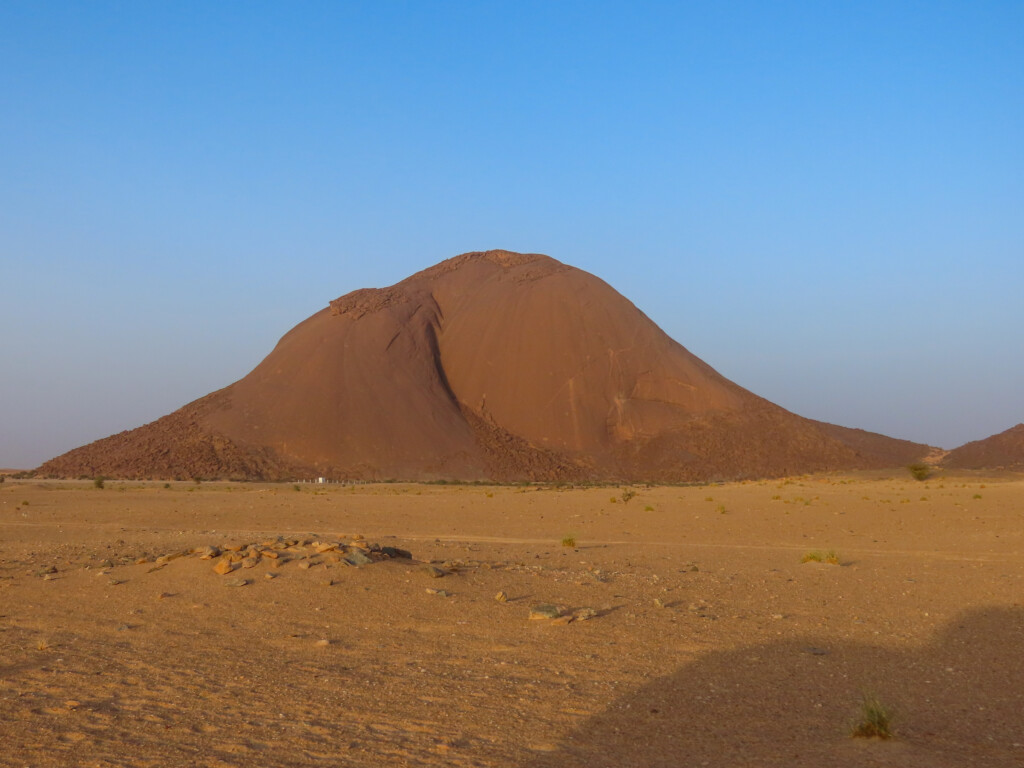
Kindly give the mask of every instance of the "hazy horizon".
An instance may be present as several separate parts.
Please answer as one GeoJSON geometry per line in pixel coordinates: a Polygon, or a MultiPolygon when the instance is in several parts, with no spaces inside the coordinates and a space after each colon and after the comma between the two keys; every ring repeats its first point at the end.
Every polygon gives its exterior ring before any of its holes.
{"type": "Polygon", "coordinates": [[[929,5],[871,2],[840,8],[811,3],[580,4],[220,4],[6,3],[0,10],[0,263],[3,275],[0,467],[29,468],[80,445],[153,420],[248,374],[290,328],[349,290],[385,286],[457,253],[494,248],[544,253],[604,279],[689,350],[739,385],[802,416],[952,449],[1024,422],[1024,141],[1024,6],[1009,3],[929,5]]]}

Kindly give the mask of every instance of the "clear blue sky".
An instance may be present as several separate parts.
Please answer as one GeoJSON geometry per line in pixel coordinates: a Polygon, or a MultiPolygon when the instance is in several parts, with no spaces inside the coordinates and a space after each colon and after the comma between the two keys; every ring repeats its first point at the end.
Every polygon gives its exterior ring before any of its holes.
{"type": "Polygon", "coordinates": [[[385,285],[460,252],[496,247],[545,253],[598,275],[621,291],[678,341],[736,382],[802,415],[953,448],[1024,421],[1024,5],[1018,2],[279,2],[0,2],[0,467],[29,467],[80,444],[140,425],[247,374],[290,327],[351,289],[385,285]]]}

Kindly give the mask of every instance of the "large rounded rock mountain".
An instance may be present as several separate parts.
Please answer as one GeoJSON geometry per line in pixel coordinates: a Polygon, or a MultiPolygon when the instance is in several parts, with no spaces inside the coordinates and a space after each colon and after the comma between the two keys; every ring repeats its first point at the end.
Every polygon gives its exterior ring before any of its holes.
{"type": "Polygon", "coordinates": [[[696,481],[902,465],[929,453],[926,446],[808,420],[775,405],[730,382],[669,337],[630,302],[598,278],[543,255],[492,251],[461,254],[387,288],[358,290],[341,297],[288,332],[269,355],[246,377],[150,424],[80,447],[41,466],[38,473],[61,476],[100,475],[125,478],[237,478],[274,480],[321,476],[333,479],[696,481]]]}

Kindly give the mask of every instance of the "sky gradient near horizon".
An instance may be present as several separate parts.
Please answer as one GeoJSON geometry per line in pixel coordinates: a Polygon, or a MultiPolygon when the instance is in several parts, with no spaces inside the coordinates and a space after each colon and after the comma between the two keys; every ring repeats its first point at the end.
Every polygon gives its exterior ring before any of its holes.
{"type": "Polygon", "coordinates": [[[77,446],[150,421],[248,374],[287,330],[338,296],[360,287],[385,286],[459,252],[497,248],[544,253],[607,280],[684,346],[738,384],[803,416],[951,448],[1024,422],[1024,4],[1008,2],[695,2],[691,3],[515,2],[80,3],[0,2],[0,404],[0,467],[27,468],[77,446]]]}

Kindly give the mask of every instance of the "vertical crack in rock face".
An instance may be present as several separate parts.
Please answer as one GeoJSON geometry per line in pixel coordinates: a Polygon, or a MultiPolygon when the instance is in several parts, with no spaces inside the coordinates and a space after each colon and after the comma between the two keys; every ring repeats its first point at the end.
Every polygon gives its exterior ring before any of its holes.
{"type": "Polygon", "coordinates": [[[266,479],[319,476],[337,479],[608,481],[686,481],[780,475],[800,472],[904,465],[929,453],[929,447],[804,419],[754,395],[726,379],[663,332],[634,305],[597,277],[543,255],[489,251],[463,254],[429,268],[385,289],[359,289],[339,298],[288,332],[272,351],[248,376],[151,424],[79,448],[42,465],[38,472],[59,476],[100,475],[130,478],[192,477],[266,479]]]}

